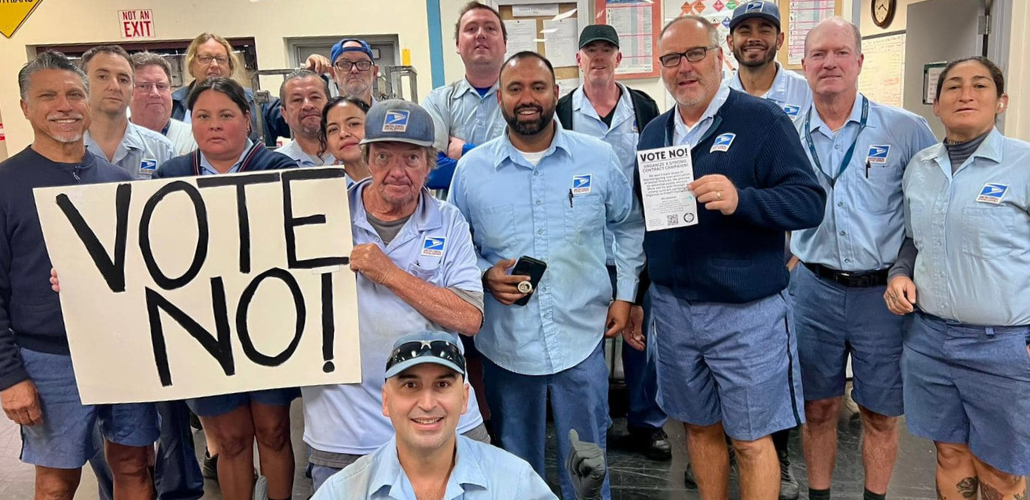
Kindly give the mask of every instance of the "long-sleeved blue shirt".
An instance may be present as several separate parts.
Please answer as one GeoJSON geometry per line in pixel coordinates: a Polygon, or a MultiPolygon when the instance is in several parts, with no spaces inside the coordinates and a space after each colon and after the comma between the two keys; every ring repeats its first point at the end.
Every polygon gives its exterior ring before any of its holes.
{"type": "Polygon", "coordinates": [[[53,162],[29,147],[0,164],[0,391],[29,378],[18,355],[18,347],[53,354],[69,355],[69,348],[58,295],[52,291],[49,281],[52,264],[48,255],[33,195],[34,188],[123,181],[133,180],[128,173],[87,151],[81,162],[74,164],[53,162]]]}
{"type": "MultiPolygon", "coordinates": [[[[735,212],[730,216],[698,206],[698,224],[680,228],[647,232],[644,241],[650,281],[672,289],[677,296],[687,300],[730,303],[744,303],[766,297],[785,289],[789,277],[784,262],[784,232],[817,226],[822,219],[826,197],[805,157],[800,141],[789,117],[773,102],[731,89],[725,101],[715,112],[709,127],[691,150],[695,180],[712,173],[726,176],[737,188],[739,201],[735,212]]],[[[641,135],[639,150],[654,149],[674,145],[677,106],[650,122],[641,135]]]]}
{"type": "Polygon", "coordinates": [[[602,228],[607,228],[614,237],[618,300],[633,301],[636,294],[639,274],[643,267],[643,219],[634,207],[632,189],[611,146],[598,139],[564,129],[555,121],[556,132],[553,141],[535,167],[511,142],[505,134],[469,152],[458,162],[448,198],[465,216],[471,226],[480,268],[484,272],[500,260],[529,256],[547,262],[547,269],[526,306],[504,306],[491,297],[485,299],[484,326],[475,338],[478,349],[493,362],[507,370],[526,375],[553,374],[577,365],[595,349],[605,330],[606,313],[612,297],[611,283],[605,265],[606,255],[602,228]]]}

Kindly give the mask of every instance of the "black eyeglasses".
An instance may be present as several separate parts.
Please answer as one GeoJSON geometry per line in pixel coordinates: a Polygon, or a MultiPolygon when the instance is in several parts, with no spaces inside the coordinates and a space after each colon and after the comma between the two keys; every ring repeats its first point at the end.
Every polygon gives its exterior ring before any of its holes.
{"type": "Polygon", "coordinates": [[[360,60],[362,61],[353,62],[345,60],[340,60],[335,63],[334,66],[337,70],[344,72],[349,72],[352,68],[356,66],[359,71],[368,71],[372,67],[373,63],[370,61],[360,60]]]}
{"type": "Polygon", "coordinates": [[[436,340],[432,341],[414,341],[403,344],[394,350],[387,361],[386,370],[389,371],[394,365],[424,356],[430,356],[449,361],[453,363],[464,372],[465,370],[465,359],[457,346],[453,343],[441,340],[436,340]]]}
{"type": "Polygon", "coordinates": [[[707,51],[718,48],[718,44],[714,46],[702,47],[693,47],[682,53],[673,53],[662,55],[659,59],[662,65],[667,68],[676,68],[681,62],[681,58],[686,58],[689,63],[698,62],[704,59],[707,55],[707,51]]]}

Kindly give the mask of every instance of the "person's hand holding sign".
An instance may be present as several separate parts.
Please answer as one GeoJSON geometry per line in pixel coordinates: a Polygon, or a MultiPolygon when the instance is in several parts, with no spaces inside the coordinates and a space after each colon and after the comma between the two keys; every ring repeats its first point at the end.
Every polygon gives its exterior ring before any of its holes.
{"type": "Polygon", "coordinates": [[[731,215],[735,212],[738,205],[738,194],[734,185],[726,176],[719,174],[710,174],[702,177],[689,184],[688,188],[693,192],[697,202],[703,203],[707,210],[718,210],[724,215],[731,215]]]}

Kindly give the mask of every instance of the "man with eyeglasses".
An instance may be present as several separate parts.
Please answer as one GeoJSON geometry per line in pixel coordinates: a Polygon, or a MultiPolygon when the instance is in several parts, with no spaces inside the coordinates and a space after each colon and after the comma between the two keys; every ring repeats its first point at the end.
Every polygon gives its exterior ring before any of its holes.
{"type": "MultiPolygon", "coordinates": [[[[475,342],[483,356],[486,393],[500,446],[528,461],[541,476],[545,476],[546,414],[550,407],[557,436],[562,437],[574,429],[587,440],[604,447],[610,423],[608,401],[608,369],[604,360],[603,341],[625,330],[644,261],[641,245],[643,222],[633,200],[632,188],[611,146],[597,138],[563,129],[554,118],[558,95],[552,63],[535,52],[524,51],[511,56],[501,68],[498,96],[508,127],[505,134],[470,151],[458,162],[448,199],[469,219],[483,283],[491,295],[485,302],[485,323],[475,342]],[[508,274],[523,255],[545,262],[547,268],[535,285],[522,273],[508,274]],[[617,287],[613,292],[605,261],[604,228],[613,235],[617,287]]],[[[575,497],[573,478],[566,471],[558,471],[564,499],[575,497]]],[[[564,439],[556,440],[560,457],[569,449],[564,439]]],[[[612,498],[607,480],[602,489],[604,499],[612,498]]]]}
{"type": "MultiPolygon", "coordinates": [[[[754,96],[771,100],[781,107],[793,121],[811,105],[812,97],[806,80],[795,72],[784,69],[775,61],[777,52],[785,41],[785,35],[781,30],[779,7],[773,1],[761,0],[742,3],[734,10],[729,25],[730,32],[726,40],[739,66],[736,75],[727,82],[731,89],[746,92],[754,96]]],[[[773,433],[773,439],[779,460],[781,473],[780,500],[796,500],[799,495],[799,486],[792,472],[788,450],[791,428],[773,433]]],[[[688,464],[685,474],[685,482],[688,488],[696,490],[697,486],[692,467],[688,464]]],[[[784,252],[789,255],[789,246],[784,252]]]]}
{"type": "Polygon", "coordinates": [[[794,232],[791,241],[793,275],[789,286],[794,302],[807,422],[802,431],[811,500],[829,500],[837,446],[838,420],[846,389],[846,360],[851,357],[853,373],[852,399],[858,404],[861,421],[865,500],[884,500],[899,448],[898,417],[905,412],[901,369],[904,319],[889,312],[883,300],[890,268],[896,262],[905,236],[905,211],[902,188],[903,175],[914,155],[937,142],[925,119],[907,111],[875,103],[857,91],[863,59],[859,28],[841,18],[832,18],[817,25],[806,35],[803,67],[814,97],[813,106],[795,122],[813,171],[828,194],[824,220],[818,227],[794,232]]]}
{"type": "Polygon", "coordinates": [[[131,55],[135,74],[134,93],[129,105],[130,121],[134,124],[160,133],[169,139],[178,155],[187,154],[198,148],[190,126],[172,117],[172,104],[170,79],[171,67],[167,60],[159,54],[148,52],[141,52],[131,55]]]}
{"type": "Polygon", "coordinates": [[[92,48],[83,55],[81,65],[90,80],[90,103],[94,118],[84,138],[87,149],[118,166],[137,179],[149,179],[160,164],[177,155],[170,140],[159,133],[136,125],[129,121],[127,111],[134,92],[134,72],[130,56],[120,46],[106,45],[92,48]]]}
{"type": "Polygon", "coordinates": [[[500,68],[506,51],[507,30],[495,8],[472,0],[461,9],[455,28],[456,49],[462,60],[465,70],[464,78],[432,91],[423,102],[423,106],[433,116],[436,123],[436,147],[439,151],[438,167],[430,176],[428,184],[431,189],[448,189],[457,160],[478,144],[482,144],[501,135],[506,125],[500,110],[496,96],[500,68]]]}
{"type": "Polygon", "coordinates": [[[647,232],[644,239],[652,307],[660,406],[670,417],[685,423],[688,450],[702,498],[727,498],[729,459],[724,437],[730,436],[739,463],[741,498],[747,500],[775,498],[780,486],[780,470],[770,434],[803,423],[802,392],[784,262],[784,232],[819,225],[826,198],[808,164],[790,119],[775,103],[733,90],[720,81],[724,60],[716,27],[700,16],[685,16],[668,23],[660,33],[658,48],[663,83],[676,102],[674,108],[652,121],[641,135],[639,150],[689,145],[694,180],[687,187],[698,205],[697,223],[683,227],[647,232]]]}
{"type": "MultiPolygon", "coordinates": [[[[312,500],[415,499],[517,500],[552,500],[557,499],[544,480],[523,460],[499,448],[456,434],[459,417],[468,410],[470,387],[466,378],[466,361],[452,334],[436,331],[423,331],[399,338],[394,344],[386,364],[380,412],[391,420],[395,435],[386,444],[329,479],[316,493],[312,500]]],[[[574,446],[565,463],[579,479],[576,498],[580,500],[596,500],[606,468],[601,450],[595,445],[579,442],[577,434],[570,436],[574,446]]]]}
{"type": "Polygon", "coordinates": [[[379,68],[374,62],[374,54],[370,45],[363,40],[350,38],[341,40],[332,46],[330,59],[318,54],[310,55],[305,62],[304,68],[319,74],[330,73],[337,86],[338,94],[342,96],[352,95],[366,102],[371,106],[378,102],[373,94],[373,83],[378,75],[379,68]]]}
{"type": "MultiPolygon", "coordinates": [[[[382,415],[383,374],[393,340],[430,326],[445,331],[452,341],[459,344],[458,335],[476,335],[483,321],[483,287],[467,222],[454,207],[433,197],[423,184],[436,159],[432,118],[419,105],[401,100],[387,100],[374,105],[366,116],[364,137],[361,146],[371,177],[351,187],[349,198],[354,248],[350,256],[350,269],[356,273],[362,382],[358,384],[303,387],[304,440],[312,449],[309,458],[315,491],[328,477],[389,441],[393,433],[389,420],[382,415]]],[[[470,410],[458,419],[456,431],[474,440],[490,442],[472,390],[470,410]]]]}

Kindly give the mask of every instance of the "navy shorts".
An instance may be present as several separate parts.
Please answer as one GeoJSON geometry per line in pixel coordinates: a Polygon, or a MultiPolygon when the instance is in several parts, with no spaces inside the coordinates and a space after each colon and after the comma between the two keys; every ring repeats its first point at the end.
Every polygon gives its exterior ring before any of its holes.
{"type": "Polygon", "coordinates": [[[652,321],[651,335],[656,357],[659,405],[669,417],[694,425],[713,425],[721,421],[728,436],[736,440],[751,441],[804,423],[801,376],[797,360],[797,345],[791,320],[790,298],[785,291],[749,303],[733,304],[694,302],[679,299],[666,287],[651,285],[652,321]]]}
{"type": "Polygon", "coordinates": [[[845,390],[847,357],[852,356],[853,386],[852,397],[860,406],[879,414],[889,416],[900,416],[905,412],[900,365],[901,360],[904,318],[888,311],[883,298],[886,286],[864,287],[847,287],[818,277],[803,265],[798,265],[791,277],[789,291],[793,298],[799,357],[806,402],[842,396],[845,390]]]}
{"type": "Polygon", "coordinates": [[[905,336],[902,366],[905,383],[904,393],[907,427],[912,434],[938,442],[966,444],[979,460],[1006,473],[1023,476],[1030,475],[1030,357],[1026,343],[1030,327],[992,327],[964,325],[917,312],[905,336]]]}
{"type": "Polygon", "coordinates": [[[125,446],[140,447],[152,445],[160,436],[159,418],[154,403],[111,404],[107,405],[83,405],[81,401],[74,376],[71,357],[66,355],[50,354],[24,349],[19,350],[25,369],[37,389],[42,409],[42,425],[21,426],[22,447],[21,460],[26,463],[57,469],[79,469],[99,451],[93,437],[98,420],[105,440],[125,446]]]}
{"type": "Polygon", "coordinates": [[[263,390],[204,397],[186,400],[187,404],[193,413],[201,417],[214,417],[226,414],[242,406],[248,405],[252,402],[268,406],[289,406],[293,400],[300,396],[300,390],[296,388],[263,390]]]}

